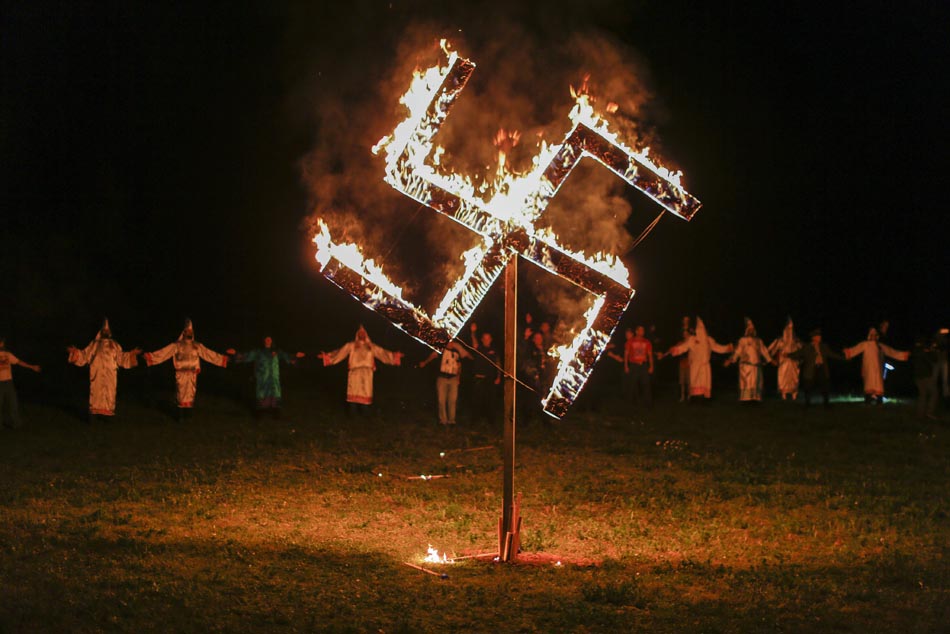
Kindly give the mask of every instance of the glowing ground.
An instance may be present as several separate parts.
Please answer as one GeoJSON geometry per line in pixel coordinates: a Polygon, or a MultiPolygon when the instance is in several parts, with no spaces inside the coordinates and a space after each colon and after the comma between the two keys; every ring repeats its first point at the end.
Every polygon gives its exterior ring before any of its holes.
{"type": "Polygon", "coordinates": [[[0,434],[0,631],[337,631],[341,632],[676,631],[733,632],[768,631],[936,632],[950,622],[948,487],[950,426],[917,421],[902,403],[876,409],[848,403],[811,411],[777,402],[744,409],[725,397],[711,407],[692,408],[663,400],[655,411],[632,419],[619,416],[614,401],[595,413],[580,407],[557,426],[522,425],[515,488],[523,492],[523,565],[507,566],[471,559],[443,565],[423,563],[428,544],[455,557],[492,551],[500,506],[501,466],[498,429],[466,424],[438,430],[423,400],[384,390],[381,418],[347,419],[337,404],[290,386],[297,393],[281,421],[253,420],[238,403],[223,396],[206,396],[194,419],[181,425],[129,397],[122,420],[86,427],[58,408],[26,405],[29,427],[0,434]],[[405,561],[447,574],[446,580],[405,565],[405,561]]]}

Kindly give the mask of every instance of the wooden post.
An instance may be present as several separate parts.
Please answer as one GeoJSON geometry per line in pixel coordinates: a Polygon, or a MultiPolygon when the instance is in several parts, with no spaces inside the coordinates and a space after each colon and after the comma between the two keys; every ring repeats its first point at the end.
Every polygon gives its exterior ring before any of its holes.
{"type": "Polygon", "coordinates": [[[518,256],[513,256],[506,267],[505,274],[504,370],[505,368],[504,391],[503,507],[499,530],[499,560],[504,561],[512,561],[517,553],[517,547],[520,542],[520,519],[514,496],[515,438],[516,426],[516,356],[519,339],[517,313],[517,296],[518,256]]]}

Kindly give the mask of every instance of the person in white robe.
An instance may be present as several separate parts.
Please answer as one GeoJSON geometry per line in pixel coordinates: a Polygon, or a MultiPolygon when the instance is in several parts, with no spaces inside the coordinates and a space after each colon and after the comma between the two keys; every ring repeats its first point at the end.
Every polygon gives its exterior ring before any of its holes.
{"type": "Polygon", "coordinates": [[[690,397],[701,397],[707,399],[711,398],[711,391],[712,379],[710,361],[710,356],[712,352],[723,354],[733,353],[734,348],[732,344],[726,345],[720,344],[707,334],[705,325],[701,318],[697,317],[695,330],[687,339],[669,349],[664,356],[669,355],[678,356],[688,352],[689,370],[689,387],[690,397]]]}
{"type": "Polygon", "coordinates": [[[228,357],[212,350],[195,340],[193,325],[191,320],[186,320],[184,328],[177,340],[162,348],[144,355],[147,366],[158,365],[172,358],[175,371],[177,407],[181,416],[187,410],[193,408],[196,395],[197,383],[197,377],[201,370],[201,360],[220,367],[227,367],[228,357]]]}
{"type": "Polygon", "coordinates": [[[897,350],[879,342],[879,333],[875,327],[869,329],[868,336],[866,340],[850,348],[844,349],[845,357],[849,360],[857,356],[862,356],[862,366],[861,371],[866,402],[872,402],[881,403],[884,393],[884,362],[885,356],[900,361],[907,361],[910,355],[909,351],[897,350]]]}
{"type": "Polygon", "coordinates": [[[801,341],[795,336],[793,322],[789,317],[781,337],[776,339],[769,345],[768,350],[778,367],[777,378],[778,390],[784,400],[796,400],[799,388],[800,378],[800,362],[792,355],[802,348],[801,341]]]}
{"type": "Polygon", "coordinates": [[[138,347],[125,353],[121,347],[113,338],[107,318],[94,340],[81,350],[73,346],[67,347],[69,363],[78,366],[89,366],[90,382],[89,409],[90,419],[99,416],[113,416],[115,412],[117,387],[117,372],[118,368],[129,369],[137,366],[137,356],[142,352],[138,347]]]}
{"type": "Polygon", "coordinates": [[[373,403],[373,377],[376,367],[376,360],[389,365],[400,366],[403,353],[385,350],[371,341],[364,327],[360,326],[353,341],[347,343],[337,350],[332,352],[321,352],[320,357],[323,361],[325,367],[339,363],[348,358],[348,373],[346,401],[356,406],[367,406],[373,403]]]}
{"type": "Polygon", "coordinates": [[[739,362],[739,402],[758,402],[762,401],[763,383],[763,365],[772,362],[772,358],[762,340],[758,337],[753,322],[746,317],[744,335],[738,342],[731,357],[726,362],[726,366],[739,362]]]}

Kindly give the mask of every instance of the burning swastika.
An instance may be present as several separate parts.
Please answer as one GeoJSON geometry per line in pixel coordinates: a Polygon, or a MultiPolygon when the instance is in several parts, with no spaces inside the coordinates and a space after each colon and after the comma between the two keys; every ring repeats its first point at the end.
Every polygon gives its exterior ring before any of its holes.
{"type": "Polygon", "coordinates": [[[315,236],[316,258],[325,276],[370,308],[390,319],[397,327],[439,351],[463,328],[512,257],[521,256],[592,294],[595,299],[585,316],[585,325],[568,344],[550,351],[558,360],[557,374],[542,401],[546,413],[561,418],[582,388],[634,293],[629,284],[629,272],[614,255],[591,256],[564,248],[551,231],[534,226],[566,179],[583,157],[592,157],[670,212],[688,221],[702,204],[682,188],[679,175],[653,163],[646,150],[636,151],[625,145],[594,110],[586,94],[576,95],[576,103],[569,115],[574,125],[560,144],[542,145],[529,173],[500,173],[488,196],[482,194],[463,175],[442,173],[435,168],[441,149],[434,144],[435,137],[476,66],[443,44],[444,63],[416,73],[409,90],[401,99],[410,115],[372,149],[385,158],[385,180],[395,189],[481,235],[481,243],[462,254],[464,272],[451,287],[432,316],[402,297],[402,289],[387,278],[377,264],[364,258],[357,245],[334,242],[325,221],[317,219],[315,236]]]}

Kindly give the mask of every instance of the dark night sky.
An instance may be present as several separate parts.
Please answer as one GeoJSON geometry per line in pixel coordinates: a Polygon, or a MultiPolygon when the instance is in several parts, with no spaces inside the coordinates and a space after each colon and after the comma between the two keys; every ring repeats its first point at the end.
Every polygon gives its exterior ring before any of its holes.
{"type": "MultiPolygon", "coordinates": [[[[354,82],[333,79],[365,62],[369,74],[384,72],[408,26],[423,21],[489,38],[495,21],[515,23],[541,41],[554,42],[572,29],[596,29],[634,49],[650,70],[653,92],[664,113],[657,130],[666,153],[685,170],[687,188],[705,204],[691,224],[668,217],[632,255],[638,291],[629,320],[654,320],[672,337],[678,314],[700,312],[720,341],[739,337],[742,315],[753,316],[766,340],[778,334],[786,313],[795,316],[801,334],[818,323],[838,346],[862,339],[871,320],[891,319],[894,342],[907,345],[916,334],[949,323],[945,156],[948,145],[948,5],[944,2],[782,3],[578,2],[559,12],[553,2],[485,2],[474,8],[439,9],[435,2],[263,3],[262,4],[31,2],[4,4],[0,41],[2,181],[0,323],[13,350],[86,343],[105,314],[125,346],[166,344],[190,315],[209,346],[249,346],[267,329],[298,348],[321,349],[338,343],[358,319],[385,330],[316,274],[301,224],[308,212],[307,192],[301,181],[299,163],[319,135],[314,94],[351,90],[354,82]]],[[[657,209],[639,204],[634,213],[638,228],[651,220],[657,209]]]]}

